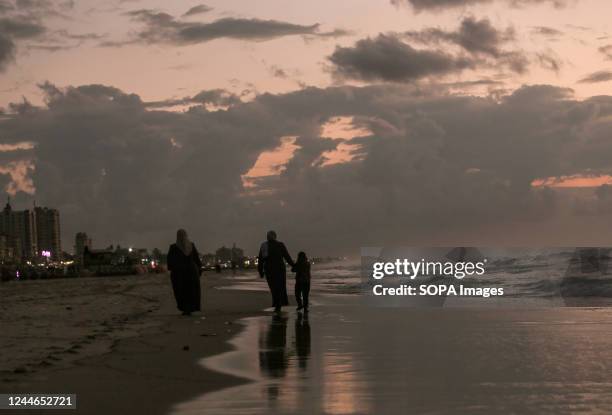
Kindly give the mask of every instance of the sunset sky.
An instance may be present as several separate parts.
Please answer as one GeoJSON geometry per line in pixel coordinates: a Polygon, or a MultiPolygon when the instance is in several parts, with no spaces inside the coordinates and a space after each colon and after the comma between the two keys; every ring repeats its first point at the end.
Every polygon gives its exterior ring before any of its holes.
{"type": "Polygon", "coordinates": [[[612,5],[608,0],[368,0],[299,2],[282,0],[167,1],[145,0],[0,0],[0,107],[0,182],[19,210],[35,202],[61,209],[64,250],[71,251],[75,232],[88,231],[97,247],[112,243],[150,247],[168,245],[177,227],[185,227],[204,251],[236,242],[252,253],[268,228],[276,228],[289,245],[319,254],[358,254],[360,246],[400,244],[423,245],[583,245],[612,243],[612,232],[598,232],[612,217],[612,5]]]}

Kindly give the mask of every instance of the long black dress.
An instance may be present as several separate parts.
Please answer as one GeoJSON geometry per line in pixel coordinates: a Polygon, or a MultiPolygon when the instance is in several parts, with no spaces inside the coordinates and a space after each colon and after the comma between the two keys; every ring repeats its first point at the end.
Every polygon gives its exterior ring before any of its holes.
{"type": "Polygon", "coordinates": [[[185,255],[176,244],[172,244],[169,249],[167,262],[171,275],[172,286],[178,309],[183,312],[187,313],[201,310],[201,298],[200,281],[201,263],[198,252],[194,245],[190,255],[185,255]]]}
{"type": "Polygon", "coordinates": [[[286,272],[285,261],[293,267],[294,263],[283,243],[274,240],[265,242],[260,249],[258,261],[258,270],[261,277],[265,276],[272,296],[273,303],[273,307],[278,308],[288,304],[288,298],[286,284],[286,272]]]}

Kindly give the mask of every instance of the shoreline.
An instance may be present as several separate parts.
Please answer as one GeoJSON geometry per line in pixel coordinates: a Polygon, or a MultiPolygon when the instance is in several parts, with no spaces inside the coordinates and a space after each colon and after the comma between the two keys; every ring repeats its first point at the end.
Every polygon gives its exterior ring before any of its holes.
{"type": "MultiPolygon", "coordinates": [[[[176,309],[169,282],[163,277],[148,276],[135,278],[149,278],[156,284],[157,306],[138,315],[122,316],[125,322],[138,325],[133,331],[104,341],[111,343],[106,350],[98,349],[96,353],[81,346],[68,348],[74,353],[51,352],[50,356],[70,356],[63,364],[51,359],[46,366],[34,363],[24,370],[7,371],[1,368],[1,393],[77,393],[77,413],[98,414],[120,413],[143,414],[165,414],[170,412],[173,406],[206,393],[249,382],[248,380],[206,369],[197,363],[201,359],[233,350],[229,340],[245,328],[237,321],[247,317],[267,314],[263,311],[269,304],[269,295],[266,291],[222,290],[217,289],[233,283],[231,274],[202,274],[204,314],[182,317],[176,309]]],[[[35,410],[14,410],[6,413],[35,413],[35,410]]],[[[54,413],[76,413],[72,410],[59,411],[54,413]]],[[[3,345],[8,339],[2,336],[3,345]]]]}

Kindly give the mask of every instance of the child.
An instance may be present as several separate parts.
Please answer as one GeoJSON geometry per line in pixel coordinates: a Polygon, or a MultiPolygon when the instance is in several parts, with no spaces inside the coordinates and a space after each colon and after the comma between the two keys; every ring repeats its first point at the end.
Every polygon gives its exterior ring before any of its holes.
{"type": "Polygon", "coordinates": [[[310,264],[304,252],[299,252],[296,262],[292,269],[296,274],[295,291],[295,295],[298,306],[297,309],[299,312],[302,308],[307,313],[309,304],[308,300],[310,288],[310,281],[311,277],[310,272],[310,264]]]}

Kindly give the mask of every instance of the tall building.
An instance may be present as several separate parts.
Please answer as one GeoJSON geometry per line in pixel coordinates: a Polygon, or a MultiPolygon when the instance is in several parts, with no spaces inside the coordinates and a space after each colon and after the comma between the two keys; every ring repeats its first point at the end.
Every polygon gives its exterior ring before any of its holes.
{"type": "Polygon", "coordinates": [[[61,250],[60,225],[59,211],[58,210],[45,207],[35,207],[34,211],[36,220],[37,246],[39,255],[47,256],[56,261],[61,260],[62,251],[61,250]]]}
{"type": "Polygon", "coordinates": [[[14,211],[11,206],[9,200],[0,214],[0,234],[5,235],[7,241],[7,245],[13,249],[16,261],[23,260],[31,260],[37,258],[37,238],[35,214],[33,210],[14,211]]]}
{"type": "Polygon", "coordinates": [[[0,263],[10,262],[14,262],[14,248],[9,245],[9,241],[6,235],[0,235],[0,263]]]}
{"type": "Polygon", "coordinates": [[[35,261],[41,258],[43,251],[48,252],[50,257],[55,260],[61,259],[61,254],[59,218],[59,212],[54,209],[36,207],[32,210],[28,209],[20,211],[13,210],[9,199],[5,207],[0,213],[0,235],[4,238],[6,251],[11,253],[10,258],[15,262],[30,261],[35,261]]]}
{"type": "Polygon", "coordinates": [[[75,242],[75,262],[79,265],[83,265],[84,261],[84,254],[87,247],[88,250],[92,248],[92,242],[86,233],[82,232],[76,233],[75,242]]]}

